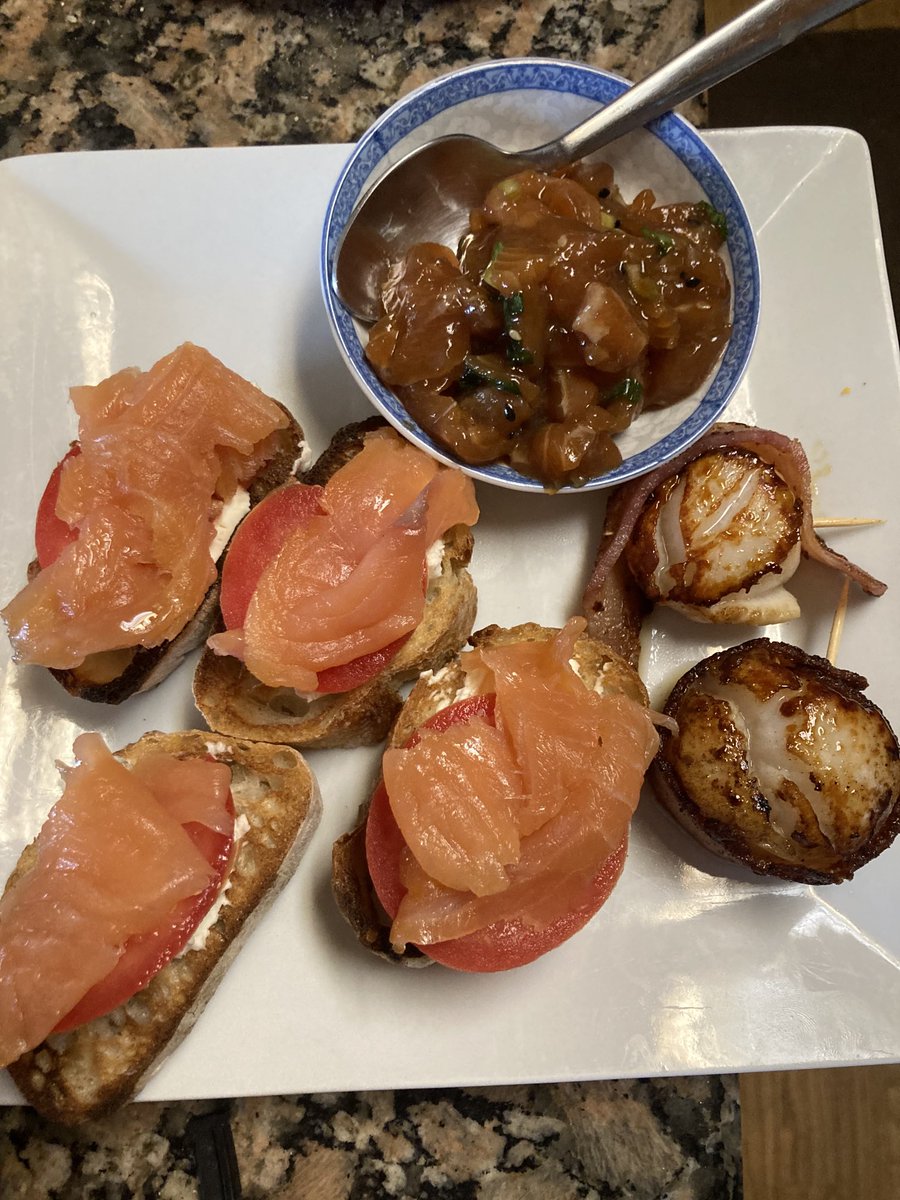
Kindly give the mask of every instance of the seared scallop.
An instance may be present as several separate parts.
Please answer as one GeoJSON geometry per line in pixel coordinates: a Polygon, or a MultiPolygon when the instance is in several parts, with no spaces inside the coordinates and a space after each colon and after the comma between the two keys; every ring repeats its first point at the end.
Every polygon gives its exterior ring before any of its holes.
{"type": "Polygon", "coordinates": [[[753,871],[808,883],[841,883],[886,848],[900,829],[900,747],[884,715],[863,693],[866,680],[792,646],[759,638],[706,658],[680,679],[664,709],[677,723],[678,733],[661,730],[661,747],[651,775],[659,801],[708,849],[749,866],[753,871]]]}
{"type": "Polygon", "coordinates": [[[735,448],[705,453],[659,484],[641,511],[624,555],[636,583],[649,600],[674,607],[695,620],[762,625],[799,617],[798,601],[783,586],[800,565],[802,503],[774,468],[751,450],[735,448]]]}

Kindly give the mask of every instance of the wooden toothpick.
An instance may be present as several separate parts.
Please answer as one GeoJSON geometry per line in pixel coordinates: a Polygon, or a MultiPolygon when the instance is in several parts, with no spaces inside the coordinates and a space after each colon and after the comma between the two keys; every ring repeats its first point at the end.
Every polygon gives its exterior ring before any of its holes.
{"type": "Polygon", "coordinates": [[[841,518],[837,517],[835,518],[815,518],[813,522],[814,528],[826,528],[859,527],[877,525],[885,523],[885,520],[881,518],[867,518],[855,517],[841,518]]]}
{"type": "Polygon", "coordinates": [[[848,604],[850,581],[849,577],[845,576],[843,582],[841,591],[833,619],[826,653],[826,657],[832,666],[836,666],[836,657],[841,637],[848,604]]]}

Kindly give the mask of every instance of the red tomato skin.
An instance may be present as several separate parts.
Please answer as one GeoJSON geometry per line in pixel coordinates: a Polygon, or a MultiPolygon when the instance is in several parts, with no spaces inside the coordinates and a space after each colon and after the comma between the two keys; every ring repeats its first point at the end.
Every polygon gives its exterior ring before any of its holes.
{"type": "Polygon", "coordinates": [[[80,445],[76,442],[72,444],[68,452],[56,466],[52,472],[38,506],[35,525],[35,542],[37,557],[40,568],[44,569],[53,563],[65,547],[78,538],[77,530],[71,527],[57,516],[55,511],[59,493],[62,470],[65,462],[81,453],[80,445]]]}
{"type": "Polygon", "coordinates": [[[383,671],[396,656],[412,635],[410,631],[381,649],[362,656],[345,664],[338,665],[317,673],[316,693],[327,694],[347,692],[368,682],[383,671]]]}
{"type": "MultiPolygon", "coordinates": [[[[345,664],[341,664],[317,673],[317,683],[316,692],[323,694],[342,693],[361,686],[374,678],[386,669],[409,639],[414,631],[410,631],[381,649],[359,657],[345,664]]],[[[427,566],[423,565],[423,592],[427,592],[428,579],[427,566]]]]}
{"type": "Polygon", "coordinates": [[[291,533],[307,524],[312,517],[324,512],[321,503],[323,488],[292,482],[277,488],[252,508],[233,535],[223,564],[220,594],[220,605],[226,629],[238,629],[243,626],[251,599],[266,566],[278,553],[291,533]]]}
{"type": "Polygon", "coordinates": [[[406,890],[400,881],[399,860],[406,843],[390,808],[388,795],[383,782],[379,782],[370,802],[366,825],[366,855],[370,878],[377,896],[388,915],[393,919],[406,890]]]}
{"type": "MultiPolygon", "coordinates": [[[[495,716],[496,696],[493,692],[467,697],[442,709],[426,720],[420,728],[426,728],[439,732],[443,732],[454,724],[467,722],[477,717],[483,718],[489,725],[496,726],[495,716]]],[[[422,736],[416,730],[407,742],[407,748],[416,745],[422,736]]]]}
{"type": "Polygon", "coordinates": [[[418,948],[435,961],[457,970],[472,973],[490,973],[526,965],[559,946],[584,927],[608,899],[620,876],[625,862],[628,841],[627,834],[618,849],[603,862],[593,880],[589,896],[581,906],[543,929],[536,929],[521,922],[499,922],[462,938],[418,948]]]}
{"type": "MultiPolygon", "coordinates": [[[[189,822],[182,827],[216,872],[208,886],[194,897],[188,897],[175,907],[165,928],[129,939],[116,965],[110,973],[91,988],[72,1010],[62,1018],[53,1031],[59,1033],[66,1032],[112,1011],[145,987],[156,974],[183,949],[216,900],[233,858],[234,843],[233,834],[218,833],[197,822],[189,822]]],[[[234,818],[234,802],[229,795],[228,810],[234,818]]]]}
{"type": "MultiPolygon", "coordinates": [[[[618,849],[599,866],[583,903],[543,929],[537,929],[519,921],[500,921],[465,937],[417,947],[422,953],[445,966],[468,973],[491,973],[526,965],[559,946],[584,927],[608,899],[622,872],[627,851],[627,834],[618,849]]],[[[406,843],[393,815],[385,786],[381,781],[372,796],[366,827],[366,851],[370,877],[377,895],[387,914],[393,919],[405,894],[400,878],[399,860],[406,843]]],[[[440,732],[457,723],[480,717],[493,725],[495,721],[495,695],[489,694],[469,697],[440,711],[422,725],[440,732]]],[[[421,739],[416,731],[405,745],[412,746],[421,739]]]]}
{"type": "MultiPolygon", "coordinates": [[[[307,523],[312,517],[327,512],[322,505],[323,488],[294,482],[277,489],[257,504],[244,519],[232,538],[223,565],[220,592],[220,606],[226,629],[238,629],[243,626],[250,603],[264,569],[279,552],[290,534],[307,523]]],[[[365,684],[382,672],[412,635],[411,631],[379,650],[318,673],[316,692],[323,694],[343,693],[365,684]]]]}

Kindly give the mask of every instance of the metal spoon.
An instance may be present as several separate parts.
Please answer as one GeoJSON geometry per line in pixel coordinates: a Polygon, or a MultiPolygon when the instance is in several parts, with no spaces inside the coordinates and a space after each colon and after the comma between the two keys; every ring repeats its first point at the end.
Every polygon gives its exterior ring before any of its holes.
{"type": "Polygon", "coordinates": [[[703,39],[561,137],[530,150],[512,153],[465,134],[444,136],[411,151],[366,191],[351,216],[334,259],[331,286],[346,308],[362,321],[374,321],[380,314],[381,286],[389,264],[416,242],[431,241],[455,247],[466,230],[470,211],[482,204],[488,189],[504,178],[531,165],[547,170],[578,160],[793,41],[797,36],[864,2],[860,0],[764,0],[703,39]]]}

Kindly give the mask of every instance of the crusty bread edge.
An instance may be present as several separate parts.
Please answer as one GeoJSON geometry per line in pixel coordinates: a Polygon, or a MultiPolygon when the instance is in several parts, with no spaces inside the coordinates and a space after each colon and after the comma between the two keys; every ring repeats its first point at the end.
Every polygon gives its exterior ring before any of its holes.
{"type": "MultiPolygon", "coordinates": [[[[335,841],[332,850],[332,891],[338,908],[353,930],[362,946],[378,957],[397,966],[429,966],[433,961],[414,947],[406,947],[401,955],[391,947],[388,935],[389,922],[378,901],[368,875],[365,856],[365,830],[368,808],[367,802],[361,810],[356,826],[335,841]]],[[[426,671],[415,684],[392,727],[389,738],[390,747],[402,747],[423,723],[456,700],[465,686],[466,678],[458,656],[437,672],[426,671]]],[[[573,654],[580,676],[588,689],[593,691],[600,683],[603,694],[623,694],[645,706],[649,704],[646,688],[635,670],[621,654],[584,632],[576,641],[573,654]]],[[[560,630],[533,623],[525,623],[508,629],[492,625],[472,634],[468,642],[475,647],[490,647],[523,641],[550,641],[560,630]]]]}
{"type": "MultiPolygon", "coordinates": [[[[319,822],[322,806],[316,779],[299,753],[288,747],[213,737],[203,730],[172,734],[149,733],[119,753],[129,763],[157,750],[192,755],[210,755],[233,766],[235,773],[232,788],[237,813],[247,815],[251,828],[240,838],[228,895],[201,949],[189,951],[163,968],[141,992],[113,1012],[65,1035],[54,1035],[8,1068],[25,1099],[47,1118],[72,1126],[108,1113],[129,1100],[189,1033],[234,957],[295,870],[319,822]],[[278,782],[259,796],[259,778],[278,782]]],[[[10,882],[34,860],[33,844],[25,852],[10,882]]]]}
{"type": "MultiPolygon", "coordinates": [[[[478,595],[467,567],[474,547],[470,529],[459,524],[446,533],[440,575],[432,581],[422,621],[384,672],[359,688],[312,701],[308,712],[295,715],[280,712],[252,694],[261,686],[237,659],[204,651],[196,668],[193,685],[195,704],[210,728],[230,736],[261,739],[302,748],[348,748],[382,742],[402,704],[399,688],[427,668],[438,669],[462,647],[474,624],[478,595]]],[[[370,430],[388,427],[379,417],[339,429],[326,451],[300,481],[321,485],[362,448],[364,437],[370,430]]]]}
{"type": "MultiPolygon", "coordinates": [[[[224,547],[217,564],[217,575],[197,610],[177,636],[155,647],[136,647],[134,656],[122,673],[106,683],[87,682],[77,669],[65,670],[50,668],[50,672],[70,695],[98,703],[118,704],[134,695],[150,690],[168,677],[188,654],[198,647],[212,632],[217,615],[224,547]]],[[[279,448],[248,486],[251,508],[270,492],[290,478],[306,444],[305,433],[291,412],[274,400],[288,419],[288,425],[280,431],[279,448]]],[[[29,580],[40,568],[35,560],[28,567],[29,580]]]]}
{"type": "MultiPolygon", "coordinates": [[[[646,707],[649,703],[647,692],[637,672],[623,656],[585,631],[576,640],[573,657],[578,665],[579,674],[588,689],[592,690],[602,681],[604,694],[624,694],[646,707]]],[[[417,728],[438,711],[452,702],[465,684],[465,675],[457,657],[440,672],[422,675],[413,688],[391,731],[390,746],[402,746],[417,728]]],[[[472,634],[468,641],[475,648],[505,645],[521,641],[549,641],[559,633],[558,629],[531,622],[508,628],[490,625],[472,634]]]]}

